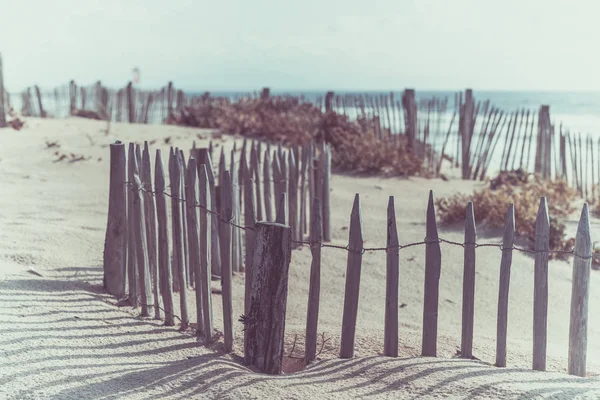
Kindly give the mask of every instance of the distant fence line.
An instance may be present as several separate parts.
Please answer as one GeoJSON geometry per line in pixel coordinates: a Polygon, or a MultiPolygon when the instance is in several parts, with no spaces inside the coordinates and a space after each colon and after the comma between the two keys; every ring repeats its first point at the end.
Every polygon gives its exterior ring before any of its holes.
{"type": "MultiPolygon", "coordinates": [[[[417,99],[415,89],[406,89],[399,100],[392,91],[387,95],[375,95],[370,93],[337,95],[333,92],[327,92],[324,97],[310,98],[301,94],[298,99],[311,102],[324,111],[331,111],[356,119],[362,118],[375,122],[375,134],[382,140],[393,139],[400,135],[406,135],[410,146],[432,171],[434,176],[440,176],[441,160],[448,158],[456,168],[460,168],[462,179],[484,180],[490,171],[522,169],[550,179],[564,179],[586,199],[594,199],[597,194],[597,181],[600,177],[600,157],[595,156],[600,150],[600,139],[563,129],[562,124],[557,127],[551,123],[549,106],[543,104],[538,111],[532,109],[500,110],[488,101],[477,101],[470,89],[455,95],[454,110],[448,108],[448,98],[417,99]]],[[[256,92],[231,98],[211,97],[209,93],[199,94],[187,94],[170,83],[159,90],[140,90],[130,83],[122,89],[105,88],[100,82],[86,86],[79,86],[72,80],[68,85],[61,86],[50,91],[41,91],[37,85],[18,94],[5,93],[5,110],[19,106],[23,115],[41,117],[78,115],[131,123],[168,123],[173,113],[180,113],[184,108],[206,102],[223,104],[243,98],[263,98],[271,96],[268,87],[260,93],[256,92]]]]}
{"type": "MultiPolygon", "coordinates": [[[[174,326],[173,290],[180,293],[180,319],[183,330],[190,326],[187,299],[188,288],[193,288],[196,299],[196,333],[208,344],[214,341],[210,282],[212,274],[221,278],[224,346],[226,351],[233,350],[232,272],[245,270],[244,314],[240,319],[244,327],[244,361],[263,372],[279,374],[282,370],[289,263],[293,246],[310,245],[312,256],[306,325],[305,362],[315,360],[320,291],[321,248],[345,249],[348,254],[344,306],[339,354],[341,358],[353,358],[363,254],[382,250],[387,253],[384,341],[384,355],[398,357],[398,334],[399,250],[415,246],[425,246],[425,279],[422,348],[423,356],[436,356],[439,287],[442,264],[440,243],[464,247],[464,265],[461,357],[472,358],[476,247],[497,247],[502,251],[498,300],[496,365],[506,367],[508,298],[513,250],[531,252],[535,258],[533,345],[533,369],[546,370],[548,291],[549,219],[546,198],[541,198],[536,225],[536,238],[534,251],[514,247],[515,211],[512,205],[508,209],[502,243],[477,243],[473,204],[466,205],[465,240],[461,243],[445,240],[438,235],[433,196],[430,192],[427,210],[425,239],[421,242],[399,245],[393,195],[389,199],[387,211],[387,243],[385,247],[364,248],[359,195],[355,197],[350,219],[348,245],[329,244],[331,231],[329,212],[330,152],[328,146],[315,144],[289,149],[271,149],[268,143],[245,141],[238,158],[234,149],[227,164],[223,150],[218,163],[218,179],[213,172],[211,148],[193,148],[186,164],[182,149],[171,149],[169,160],[170,193],[166,192],[166,184],[160,150],[156,154],[153,187],[149,147],[130,144],[126,156],[125,145],[119,142],[111,145],[111,164],[109,208],[104,257],[104,285],[108,292],[120,298],[127,296],[132,307],[141,307],[141,315],[161,318],[160,310],[165,310],[165,325],[174,326]],[[167,197],[171,197],[171,224],[167,220],[167,197]]],[[[586,376],[586,362],[589,284],[592,247],[588,209],[585,204],[580,218],[574,249],[566,252],[574,255],[568,370],[570,374],[586,376]]]]}

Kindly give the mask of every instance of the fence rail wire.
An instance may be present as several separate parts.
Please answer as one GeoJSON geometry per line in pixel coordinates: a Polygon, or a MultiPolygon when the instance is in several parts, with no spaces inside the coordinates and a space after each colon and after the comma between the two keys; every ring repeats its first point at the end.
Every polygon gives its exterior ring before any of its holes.
{"type": "MultiPolygon", "coordinates": [[[[290,241],[295,244],[306,245],[310,247],[316,244],[323,248],[334,248],[362,254],[369,252],[395,250],[402,250],[406,248],[421,245],[445,243],[451,245],[463,247],[470,245],[476,248],[483,247],[492,247],[500,249],[501,251],[508,250],[513,250],[531,254],[541,253],[548,254],[556,254],[571,255],[581,259],[588,260],[593,258],[593,253],[589,255],[580,255],[575,253],[574,249],[568,250],[535,250],[514,246],[506,248],[501,244],[495,243],[462,243],[440,238],[432,241],[425,238],[423,241],[410,243],[402,245],[385,247],[364,247],[359,250],[352,249],[348,246],[330,244],[322,242],[300,241],[294,240],[290,241]]],[[[202,205],[196,202],[194,206],[201,209],[210,214],[216,215],[222,223],[226,223],[234,227],[244,230],[255,231],[255,227],[239,225],[231,221],[224,218],[221,214],[202,205]]],[[[176,201],[187,203],[187,200],[176,196],[164,191],[155,191],[146,189],[142,187],[134,188],[135,183],[129,182],[124,182],[125,185],[132,187],[132,191],[138,191],[153,194],[151,195],[163,194],[176,201]]]]}

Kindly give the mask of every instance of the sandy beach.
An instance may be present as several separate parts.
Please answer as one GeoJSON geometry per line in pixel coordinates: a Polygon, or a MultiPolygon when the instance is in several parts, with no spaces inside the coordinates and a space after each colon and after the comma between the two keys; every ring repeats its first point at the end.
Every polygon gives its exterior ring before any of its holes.
{"type": "MultiPolygon", "coordinates": [[[[49,120],[29,118],[23,130],[0,129],[0,244],[0,399],[217,399],[475,398],[600,398],[600,306],[599,273],[592,270],[589,310],[588,353],[588,379],[577,378],[566,375],[569,325],[572,261],[549,261],[548,372],[531,372],[533,309],[533,257],[518,252],[513,255],[509,308],[507,368],[494,368],[498,281],[501,252],[496,248],[478,248],[475,303],[474,354],[478,361],[454,358],[460,346],[463,258],[463,248],[442,243],[442,271],[440,287],[438,358],[424,358],[420,356],[425,248],[419,245],[400,252],[400,358],[382,358],[385,293],[385,252],[366,253],[363,258],[355,359],[338,360],[347,253],[337,249],[323,248],[319,329],[326,341],[318,361],[303,371],[272,377],[258,374],[241,365],[242,324],[235,322],[235,354],[223,355],[219,343],[207,348],[197,342],[191,331],[181,332],[158,321],[139,318],[136,309],[115,306],[116,300],[102,292],[102,258],[108,205],[109,143],[150,140],[152,149],[178,146],[187,152],[195,139],[198,146],[207,146],[211,133],[205,130],[167,126],[112,123],[109,134],[105,135],[106,123],[76,118],[49,120]],[[89,159],[69,163],[72,154],[89,159]],[[61,153],[67,158],[56,162],[61,153]],[[60,146],[47,147],[51,141],[60,146]]],[[[425,213],[429,189],[438,197],[480,188],[480,182],[348,176],[334,173],[331,183],[332,244],[347,245],[350,210],[355,193],[360,193],[365,247],[385,246],[387,196],[395,196],[400,243],[420,242],[425,235],[425,213]]],[[[287,350],[296,341],[296,355],[300,355],[305,325],[310,264],[309,248],[293,250],[290,272],[286,328],[287,350]]],[[[234,276],[234,321],[242,313],[244,274],[234,276]]],[[[439,227],[441,238],[462,242],[463,226],[439,227]]],[[[479,227],[478,241],[499,244],[502,233],[479,227]]],[[[221,297],[213,292],[215,329],[222,330],[221,297]]],[[[237,137],[220,136],[213,142],[229,151],[237,137]]],[[[574,236],[580,209],[567,220],[568,234],[574,236]]],[[[592,218],[592,241],[600,237],[600,219],[592,218]]],[[[194,315],[194,296],[189,296],[190,315],[194,315]]],[[[290,357],[286,362],[291,366],[298,361],[290,357]]]]}

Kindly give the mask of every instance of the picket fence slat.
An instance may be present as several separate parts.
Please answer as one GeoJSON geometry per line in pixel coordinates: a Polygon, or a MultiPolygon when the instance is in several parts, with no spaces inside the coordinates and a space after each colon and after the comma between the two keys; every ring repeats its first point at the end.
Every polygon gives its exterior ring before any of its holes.
{"type": "Polygon", "coordinates": [[[586,377],[586,365],[588,314],[591,260],[589,256],[592,252],[592,243],[590,233],[590,225],[588,205],[584,204],[581,214],[576,234],[573,265],[573,273],[571,299],[571,307],[569,337],[568,370],[568,374],[586,377]]]}
{"type": "MultiPolygon", "coordinates": [[[[232,278],[232,266],[231,262],[233,250],[232,247],[232,226],[228,223],[221,223],[221,230],[220,246],[221,254],[221,271],[222,293],[224,336],[225,351],[230,353],[233,349],[233,342],[234,338],[233,333],[232,278]]],[[[225,221],[233,221],[233,216],[231,176],[228,170],[223,171],[221,187],[223,216],[225,221]]]]}
{"type": "MultiPolygon", "coordinates": [[[[146,234],[144,219],[143,203],[141,193],[142,185],[139,174],[138,157],[136,156],[134,160],[133,180],[133,220],[134,236],[136,252],[136,267],[139,280],[139,287],[141,311],[140,314],[143,318],[149,316],[148,291],[148,260],[146,234]]],[[[136,145],[136,153],[138,153],[139,145],[136,145]]]]}
{"type": "Polygon", "coordinates": [[[386,292],[384,334],[384,356],[398,357],[398,310],[399,280],[399,243],[396,220],[394,201],[394,197],[390,195],[389,199],[387,213],[387,244],[386,283],[386,292]]]}
{"type": "Polygon", "coordinates": [[[475,249],[477,241],[473,203],[469,202],[467,206],[465,227],[464,244],[464,259],[463,282],[462,326],[461,349],[461,357],[470,359],[473,355],[472,351],[473,343],[475,285],[475,270],[476,260],[475,249]]]}
{"type": "Polygon", "coordinates": [[[157,246],[156,219],[156,210],[153,192],[151,169],[151,163],[148,143],[146,140],[142,154],[142,159],[141,178],[144,191],[143,202],[144,200],[144,215],[147,239],[148,259],[154,306],[154,317],[157,321],[161,319],[158,274],[157,246]]]}
{"type": "Polygon", "coordinates": [[[359,195],[356,193],[350,218],[349,239],[345,290],[340,351],[340,358],[352,358],[354,355],[354,348],[356,324],[358,308],[363,246],[362,226],[359,195]]]}
{"type": "Polygon", "coordinates": [[[174,326],[173,291],[173,284],[169,246],[167,219],[166,196],[164,192],[166,187],[162,158],[160,149],[157,149],[155,160],[155,179],[156,201],[157,224],[158,244],[158,263],[160,276],[159,281],[161,294],[163,299],[165,314],[165,326],[174,326]]]}
{"type": "Polygon", "coordinates": [[[312,257],[310,273],[306,331],[305,350],[305,362],[309,363],[315,360],[316,356],[317,336],[320,294],[321,258],[322,225],[321,216],[320,199],[314,198],[312,210],[313,215],[311,219],[312,222],[310,234],[311,252],[312,257]]]}
{"type": "Polygon", "coordinates": [[[540,203],[536,220],[535,235],[536,235],[535,244],[534,294],[534,314],[533,337],[533,370],[545,371],[546,365],[547,329],[548,289],[548,258],[550,227],[546,197],[542,197],[540,203]]]}
{"type": "Polygon", "coordinates": [[[497,324],[496,366],[501,367],[506,367],[507,341],[507,330],[508,314],[509,292],[510,278],[515,230],[515,220],[514,205],[510,203],[506,216],[502,246],[502,255],[500,269],[498,305],[497,324]]]}
{"type": "Polygon", "coordinates": [[[200,268],[197,272],[200,279],[196,281],[201,284],[201,291],[204,322],[203,331],[204,343],[209,345],[212,341],[213,325],[211,290],[211,266],[215,264],[210,262],[214,256],[213,248],[214,240],[212,237],[215,231],[212,226],[214,222],[213,215],[209,214],[205,210],[212,210],[212,195],[214,190],[211,190],[211,185],[209,173],[210,168],[210,164],[201,164],[199,174],[199,205],[205,209],[200,213],[200,263],[198,264],[200,268]]]}
{"type": "Polygon", "coordinates": [[[135,234],[134,203],[134,181],[135,159],[135,143],[129,143],[128,152],[128,184],[129,182],[127,193],[127,222],[128,226],[127,233],[128,242],[127,251],[127,266],[128,288],[128,296],[129,304],[135,308],[139,305],[138,292],[138,287],[137,270],[136,266],[137,262],[136,257],[135,234]]]}
{"type": "Polygon", "coordinates": [[[426,226],[426,244],[425,267],[424,297],[423,318],[422,355],[434,357],[437,355],[437,334],[438,316],[439,282],[441,271],[441,252],[435,214],[433,191],[430,191],[427,209],[426,226]]]}

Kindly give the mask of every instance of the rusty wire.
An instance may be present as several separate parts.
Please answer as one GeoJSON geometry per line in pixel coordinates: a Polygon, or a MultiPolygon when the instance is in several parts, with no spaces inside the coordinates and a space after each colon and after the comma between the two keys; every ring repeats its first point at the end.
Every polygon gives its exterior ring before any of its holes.
{"type": "MultiPolygon", "coordinates": [[[[338,245],[321,242],[292,240],[292,244],[307,245],[311,247],[317,243],[322,248],[333,248],[363,254],[369,252],[395,250],[402,250],[409,247],[432,244],[438,244],[443,243],[460,247],[471,246],[475,248],[484,247],[492,247],[500,249],[501,251],[508,250],[513,250],[525,253],[534,254],[540,253],[547,254],[555,254],[572,255],[581,259],[588,260],[593,258],[593,254],[584,256],[575,253],[574,249],[568,250],[533,250],[514,246],[506,248],[502,244],[496,243],[462,243],[440,238],[433,240],[428,240],[426,237],[423,241],[410,243],[402,245],[383,247],[364,247],[359,250],[351,249],[349,245],[338,245]]],[[[229,224],[234,227],[244,230],[256,231],[254,227],[240,225],[224,218],[218,212],[211,210],[197,203],[194,206],[199,208],[210,214],[217,216],[221,222],[229,224]]],[[[155,195],[156,194],[164,194],[177,201],[187,203],[186,200],[173,195],[165,191],[156,191],[148,190],[140,186],[137,190],[155,195]]],[[[125,185],[133,186],[132,182],[124,182],[125,185]]]]}

